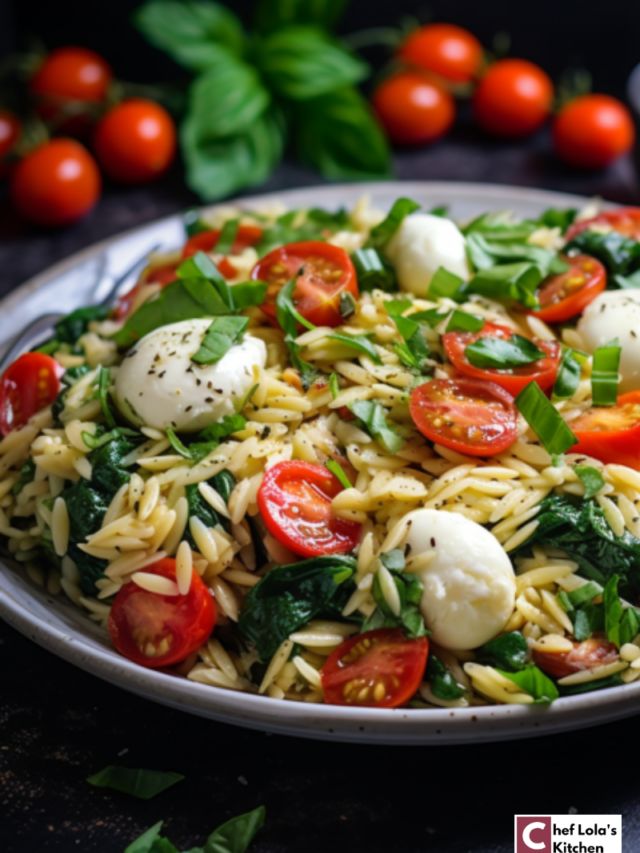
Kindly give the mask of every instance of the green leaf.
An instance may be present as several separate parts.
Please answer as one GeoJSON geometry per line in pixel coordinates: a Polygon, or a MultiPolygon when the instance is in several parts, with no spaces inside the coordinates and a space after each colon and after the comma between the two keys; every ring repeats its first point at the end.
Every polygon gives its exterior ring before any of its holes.
{"type": "Polygon", "coordinates": [[[570,695],[575,695],[621,685],[623,682],[619,674],[618,674],[588,682],[571,685],[562,685],[560,689],[563,696],[570,695]]]}
{"type": "Polygon", "coordinates": [[[386,217],[376,226],[371,231],[368,240],[368,245],[377,250],[383,250],[394,235],[406,217],[420,209],[420,204],[412,199],[405,197],[399,197],[393,204],[386,217]]]}
{"type": "Polygon", "coordinates": [[[35,463],[31,457],[22,466],[19,471],[18,478],[11,489],[11,494],[14,496],[18,496],[24,487],[34,480],[36,469],[35,463]]]}
{"type": "Polygon", "coordinates": [[[567,245],[566,250],[574,249],[597,258],[605,265],[609,273],[623,276],[628,276],[640,268],[640,242],[615,231],[603,233],[587,229],[576,235],[567,245]]]}
{"type": "Polygon", "coordinates": [[[104,320],[108,316],[110,308],[103,306],[87,306],[75,310],[68,314],[56,323],[54,328],[57,341],[63,343],[75,344],[78,340],[87,330],[90,323],[96,321],[104,320]]]}
{"type": "Polygon", "coordinates": [[[186,778],[182,774],[176,773],[142,769],[135,769],[111,765],[88,777],[86,781],[96,787],[112,789],[145,800],[149,800],[186,778]]]}
{"type": "Polygon", "coordinates": [[[386,177],[390,174],[391,164],[388,143],[368,103],[356,89],[344,88],[297,104],[294,113],[294,133],[296,149],[301,160],[316,168],[327,178],[364,180],[370,178],[386,177]]]}
{"type": "Polygon", "coordinates": [[[221,254],[230,254],[237,236],[240,223],[239,217],[225,221],[214,247],[215,252],[221,254]]]}
{"type": "Polygon", "coordinates": [[[331,394],[333,399],[336,399],[340,391],[340,387],[338,375],[334,372],[332,372],[329,377],[329,386],[331,394]]]}
{"type": "Polygon", "coordinates": [[[465,692],[465,688],[456,681],[452,673],[435,654],[430,652],[425,675],[425,679],[429,684],[434,695],[446,701],[453,701],[463,696],[465,692]]]}
{"type": "Polygon", "coordinates": [[[395,453],[404,445],[405,441],[387,422],[385,409],[379,402],[368,400],[357,400],[347,406],[358,420],[361,426],[389,453],[395,453]]]}
{"type": "Polygon", "coordinates": [[[344,346],[369,357],[375,364],[381,364],[382,362],[374,344],[369,339],[366,334],[352,335],[344,333],[332,333],[327,335],[327,340],[333,340],[340,343],[344,346]]]}
{"type": "Polygon", "coordinates": [[[399,615],[393,612],[387,603],[377,572],[373,579],[372,594],[378,608],[366,621],[361,628],[363,632],[380,628],[402,628],[408,637],[415,638],[426,636],[428,632],[424,622],[420,606],[423,590],[423,585],[417,576],[403,571],[405,562],[403,553],[399,548],[381,556],[380,560],[391,575],[397,590],[401,606],[399,615]]]}
{"type": "Polygon", "coordinates": [[[518,395],[515,400],[517,407],[546,450],[551,454],[559,454],[563,453],[576,443],[577,439],[567,424],[553,405],[548,399],[535,381],[531,381],[518,395]]]}
{"type": "Polygon", "coordinates": [[[110,405],[109,392],[110,388],[111,376],[109,368],[104,367],[101,365],[98,370],[97,379],[96,396],[99,401],[102,414],[109,428],[114,430],[116,423],[110,405]]]}
{"type": "Polygon", "coordinates": [[[505,369],[528,365],[545,357],[546,353],[541,350],[530,339],[514,334],[508,339],[489,336],[482,337],[466,346],[464,353],[467,360],[475,367],[505,369]]]}
{"type": "Polygon", "coordinates": [[[203,853],[246,853],[254,837],[264,824],[266,816],[266,810],[263,805],[253,810],[230,819],[216,829],[207,839],[203,853]]]}
{"type": "Polygon", "coordinates": [[[242,52],[244,48],[245,38],[240,21],[222,4],[198,0],[151,0],[135,11],[134,21],[139,30],[152,44],[168,53],[179,64],[196,71],[202,70],[242,52]]]}
{"type": "Polygon", "coordinates": [[[211,68],[196,78],[189,91],[189,117],[196,127],[195,133],[199,139],[216,140],[247,130],[254,122],[260,118],[269,105],[270,97],[268,92],[262,84],[254,68],[239,60],[229,56],[229,60],[211,68]]]}
{"type": "Polygon", "coordinates": [[[344,470],[338,461],[334,459],[328,459],[325,464],[325,467],[329,470],[345,489],[351,488],[352,485],[344,470]]]}
{"type": "Polygon", "coordinates": [[[491,640],[478,649],[477,654],[478,659],[481,663],[490,665],[513,672],[521,670],[527,666],[529,660],[528,645],[526,640],[520,632],[514,631],[499,636],[491,640]]]}
{"type": "Polygon", "coordinates": [[[213,320],[207,331],[197,352],[190,359],[198,364],[211,364],[220,360],[231,348],[235,344],[241,341],[249,322],[248,317],[224,316],[213,320]]]}
{"type": "Polygon", "coordinates": [[[503,670],[498,670],[501,674],[516,684],[523,692],[527,693],[533,697],[535,704],[549,704],[559,697],[559,693],[558,689],[552,680],[547,676],[536,665],[530,665],[517,672],[511,672],[503,670]]]}
{"type": "Polygon", "coordinates": [[[351,54],[316,27],[290,26],[275,31],[264,40],[258,49],[257,59],[258,65],[271,90],[284,99],[296,101],[304,101],[326,95],[344,87],[358,83],[367,76],[368,68],[366,64],[351,54]]]}
{"type": "Polygon", "coordinates": [[[298,331],[298,324],[309,330],[317,328],[301,314],[298,311],[293,300],[293,294],[298,280],[294,278],[285,284],[278,292],[276,299],[276,317],[279,324],[287,337],[295,338],[298,331]]]}
{"type": "Polygon", "coordinates": [[[619,576],[614,574],[608,580],[603,590],[604,628],[607,639],[619,648],[625,644],[631,642],[638,633],[640,626],[640,611],[630,606],[624,606],[618,592],[619,576]]]}
{"type": "Polygon", "coordinates": [[[616,340],[597,348],[594,353],[591,379],[592,397],[594,406],[614,406],[617,401],[619,377],[619,368],[621,353],[621,348],[616,340]]]}
{"type": "Polygon", "coordinates": [[[183,120],[180,133],[182,149],[186,167],[186,183],[203,201],[212,201],[227,197],[241,190],[261,183],[267,179],[281,158],[284,144],[284,132],[282,120],[272,107],[257,119],[242,133],[227,137],[210,139],[201,133],[200,120],[191,113],[183,120]]]}
{"type": "Polygon", "coordinates": [[[187,459],[193,459],[191,451],[180,439],[172,428],[166,428],[166,436],[172,449],[178,454],[187,459]]]}
{"type": "Polygon", "coordinates": [[[570,347],[565,347],[562,356],[552,393],[553,399],[565,399],[573,396],[579,385],[581,374],[581,366],[575,356],[575,352],[570,347]]]}
{"type": "Polygon", "coordinates": [[[447,270],[443,267],[439,267],[431,278],[428,289],[427,294],[430,299],[435,300],[442,298],[449,298],[459,302],[464,300],[464,291],[465,283],[463,279],[447,270]]]}
{"type": "MultiPolygon", "coordinates": [[[[387,311],[392,318],[403,340],[402,344],[396,344],[394,348],[402,363],[419,374],[426,370],[430,353],[426,338],[421,324],[415,321],[412,316],[406,318],[392,306],[386,303],[387,311]]],[[[402,303],[402,300],[397,300],[396,303],[402,303]]]]}
{"type": "Polygon", "coordinates": [[[488,268],[480,269],[472,279],[464,285],[463,295],[476,294],[502,302],[508,305],[516,304],[532,309],[538,309],[539,305],[536,293],[538,286],[546,276],[538,265],[526,261],[514,263],[501,264],[488,268]]]}
{"type": "Polygon", "coordinates": [[[378,289],[388,292],[396,289],[396,280],[395,273],[391,265],[373,248],[362,248],[354,252],[351,257],[357,276],[360,291],[370,291],[378,289]]]}
{"type": "Polygon", "coordinates": [[[573,223],[578,213],[577,209],[572,208],[568,209],[559,209],[549,208],[539,217],[538,222],[541,226],[552,228],[559,228],[563,235],[573,223]]]}
{"type": "Polygon", "coordinates": [[[451,313],[445,330],[446,332],[455,331],[475,332],[481,330],[485,324],[485,320],[481,317],[467,313],[459,309],[454,309],[451,313]]]}
{"type": "Polygon", "coordinates": [[[602,594],[602,587],[591,580],[568,593],[568,597],[572,607],[576,608],[591,601],[602,594]]]}
{"type": "Polygon", "coordinates": [[[262,33],[268,33],[290,25],[315,25],[330,31],[341,18],[347,4],[347,0],[258,0],[255,10],[255,28],[262,33]]]}
{"type": "Polygon", "coordinates": [[[524,241],[498,239],[493,241],[489,236],[474,233],[467,235],[467,250],[470,261],[477,270],[491,269],[497,265],[511,265],[517,262],[530,262],[538,267],[543,277],[553,274],[562,273],[569,269],[568,265],[558,257],[557,253],[524,241]]]}
{"type": "Polygon", "coordinates": [[[591,466],[585,465],[576,465],[574,469],[584,486],[584,498],[588,499],[593,497],[601,491],[605,484],[604,478],[599,470],[591,466]]]}
{"type": "MultiPolygon", "coordinates": [[[[126,847],[124,853],[155,853],[158,849],[156,842],[166,840],[159,835],[163,825],[163,821],[159,821],[143,833],[126,847]]],[[[173,850],[178,853],[177,848],[174,847],[173,850]]],[[[174,853],[168,849],[167,853],[174,853]]]]}

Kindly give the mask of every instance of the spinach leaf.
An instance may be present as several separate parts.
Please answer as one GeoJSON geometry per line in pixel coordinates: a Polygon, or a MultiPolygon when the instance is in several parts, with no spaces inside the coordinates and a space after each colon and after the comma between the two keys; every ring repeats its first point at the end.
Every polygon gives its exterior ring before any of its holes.
{"type": "Polygon", "coordinates": [[[378,572],[374,577],[372,592],[377,608],[362,627],[362,632],[379,628],[402,628],[409,637],[414,638],[426,636],[428,632],[421,613],[420,604],[422,598],[423,586],[418,577],[409,573],[404,573],[404,556],[401,550],[395,550],[381,556],[381,561],[391,575],[399,596],[401,607],[399,614],[395,614],[388,605],[380,581],[378,572]]]}
{"type": "Polygon", "coordinates": [[[604,678],[588,682],[571,685],[561,685],[559,689],[562,696],[575,695],[616,686],[618,686],[624,683],[618,673],[604,678]]]}
{"type": "Polygon", "coordinates": [[[111,499],[117,490],[130,479],[130,474],[122,465],[122,461],[137,445],[130,440],[120,435],[112,440],[91,452],[88,457],[92,467],[92,474],[91,485],[102,491],[111,499]]]}
{"type": "Polygon", "coordinates": [[[608,640],[614,644],[618,649],[623,645],[632,641],[640,628],[640,610],[630,606],[624,606],[618,593],[619,575],[612,575],[607,582],[603,590],[604,629],[608,640]]]}
{"type": "Polygon", "coordinates": [[[429,655],[425,676],[426,680],[429,684],[434,695],[441,699],[448,701],[453,701],[463,696],[465,692],[465,688],[456,681],[452,673],[435,654],[431,653],[429,655]]]}
{"type": "Polygon", "coordinates": [[[574,249],[597,258],[604,264],[609,273],[613,274],[609,283],[615,283],[615,275],[628,276],[640,268],[640,242],[615,231],[604,233],[588,229],[576,235],[567,245],[567,250],[574,249]]]}
{"type": "Polygon", "coordinates": [[[537,266],[543,277],[553,274],[565,272],[569,268],[567,264],[561,260],[555,252],[526,242],[512,241],[507,241],[503,239],[493,240],[488,236],[473,233],[467,236],[467,250],[469,258],[476,270],[484,270],[500,265],[513,264],[517,262],[529,262],[537,266]]]}
{"type": "Polygon", "coordinates": [[[379,250],[383,250],[397,231],[405,218],[414,212],[420,209],[420,204],[409,198],[401,197],[394,202],[385,219],[371,230],[368,241],[368,245],[373,248],[379,250]]]}
{"type": "Polygon", "coordinates": [[[497,670],[504,676],[515,683],[524,692],[532,696],[535,704],[549,704],[559,697],[559,693],[558,689],[552,680],[535,665],[530,665],[516,672],[497,670]]]}
{"type": "Polygon", "coordinates": [[[531,340],[514,333],[509,340],[490,336],[484,336],[466,346],[464,353],[467,360],[476,367],[505,369],[518,367],[530,364],[546,356],[531,340]]]}
{"type": "Polygon", "coordinates": [[[52,405],[52,412],[54,421],[58,422],[61,414],[64,409],[66,396],[70,387],[83,376],[91,370],[87,365],[80,365],[80,366],[69,368],[65,371],[61,379],[61,389],[52,405]]]}
{"type": "Polygon", "coordinates": [[[519,631],[513,631],[499,636],[489,641],[477,650],[477,656],[479,661],[484,664],[488,664],[502,669],[514,672],[521,670],[527,665],[529,658],[527,641],[519,631]]]}
{"type": "Polygon", "coordinates": [[[59,342],[64,343],[75,344],[78,340],[87,330],[91,321],[103,320],[109,315],[109,308],[104,306],[88,306],[76,309],[64,317],[55,324],[55,337],[59,342]]]}
{"type": "Polygon", "coordinates": [[[281,644],[291,633],[299,629],[316,617],[341,618],[342,610],[354,588],[352,580],[356,566],[356,560],[349,556],[334,555],[313,558],[289,565],[274,568],[251,589],[245,600],[238,624],[239,631],[246,640],[255,646],[261,661],[269,660],[281,644]]]}
{"type": "Polygon", "coordinates": [[[406,440],[387,422],[385,409],[380,403],[369,400],[359,400],[347,405],[350,410],[355,416],[360,425],[368,432],[370,436],[379,442],[382,447],[390,453],[396,453],[404,444],[406,440]]]}
{"type": "Polygon", "coordinates": [[[591,466],[585,465],[577,465],[573,468],[584,486],[584,499],[590,499],[600,492],[605,484],[604,478],[599,470],[591,466]]]}
{"type": "Polygon", "coordinates": [[[120,766],[108,765],[98,772],[88,777],[86,781],[95,787],[106,788],[128,794],[143,800],[149,800],[185,778],[182,774],[171,772],[128,768],[120,766]]]}
{"type": "MultiPolygon", "coordinates": [[[[191,484],[186,487],[186,495],[188,506],[188,518],[197,517],[208,527],[222,526],[225,530],[229,530],[230,526],[229,520],[215,511],[199,492],[197,484],[191,484]]],[[[227,501],[230,493],[236,482],[232,473],[225,470],[210,479],[208,483],[227,501]]],[[[193,549],[197,550],[196,544],[187,526],[185,537],[193,549]]]]}
{"type": "Polygon", "coordinates": [[[12,487],[11,492],[12,496],[17,496],[27,484],[33,481],[35,474],[36,467],[33,459],[29,458],[19,470],[18,478],[12,487]]]}
{"type": "Polygon", "coordinates": [[[241,340],[249,322],[248,317],[223,316],[215,319],[209,327],[198,350],[192,357],[192,361],[201,364],[211,364],[220,360],[231,348],[234,344],[241,340]]]}
{"type": "MultiPolygon", "coordinates": [[[[246,418],[237,412],[236,414],[224,416],[221,421],[204,429],[195,436],[195,441],[190,442],[187,448],[180,440],[180,444],[186,451],[186,456],[196,462],[204,458],[216,448],[221,441],[234,433],[242,430],[246,425],[246,418]]],[[[185,455],[184,451],[180,450],[181,455],[185,455]]]]}

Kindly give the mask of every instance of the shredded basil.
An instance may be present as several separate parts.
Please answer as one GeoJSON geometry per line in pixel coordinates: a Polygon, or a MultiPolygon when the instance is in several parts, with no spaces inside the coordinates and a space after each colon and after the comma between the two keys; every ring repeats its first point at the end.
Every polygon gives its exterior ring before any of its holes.
{"type": "Polygon", "coordinates": [[[355,416],[362,427],[389,453],[396,453],[404,444],[404,440],[395,429],[388,424],[384,407],[378,401],[364,400],[357,400],[347,406],[355,416]]]}
{"type": "Polygon", "coordinates": [[[558,454],[563,453],[576,443],[577,439],[567,424],[536,382],[532,381],[519,393],[515,400],[517,407],[546,450],[551,454],[558,454]]]}
{"type": "Polygon", "coordinates": [[[248,317],[238,316],[222,316],[214,319],[207,330],[198,350],[190,359],[195,363],[208,365],[219,361],[237,342],[241,341],[249,322],[248,317]]]}
{"type": "Polygon", "coordinates": [[[325,464],[326,467],[335,477],[345,489],[351,488],[352,485],[344,470],[338,461],[334,459],[328,459],[325,464]]]}
{"type": "Polygon", "coordinates": [[[374,345],[365,334],[355,335],[349,335],[345,333],[332,333],[327,335],[327,339],[336,341],[349,348],[368,356],[374,363],[379,364],[383,363],[374,345]]]}

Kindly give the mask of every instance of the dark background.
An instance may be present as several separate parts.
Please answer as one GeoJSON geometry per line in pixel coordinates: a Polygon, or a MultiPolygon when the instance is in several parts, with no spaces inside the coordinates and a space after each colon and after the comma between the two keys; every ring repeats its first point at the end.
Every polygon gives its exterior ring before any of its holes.
{"type": "MultiPolygon", "coordinates": [[[[268,811],[267,824],[252,850],[256,853],[385,852],[510,853],[514,813],[623,813],[624,852],[640,851],[640,811],[637,807],[637,773],[634,760],[638,718],[587,731],[513,743],[434,748],[357,746],[294,740],[222,726],[153,705],[76,670],[0,624],[0,851],[120,851],[145,828],[164,817],[167,832],[182,849],[202,841],[214,826],[233,815],[264,803],[268,811]],[[109,763],[181,771],[187,780],[147,804],[89,787],[84,778],[109,763]]],[[[640,59],[639,10],[633,0],[610,0],[605,4],[544,0],[529,4],[503,0],[419,3],[408,0],[353,1],[342,31],[389,24],[406,14],[455,22],[471,28],[487,46],[498,32],[510,33],[513,54],[539,62],[556,78],[567,68],[586,67],[593,75],[595,89],[624,96],[627,75],[640,59]]],[[[396,153],[396,176],[406,179],[481,180],[598,194],[622,202],[639,202],[640,194],[633,158],[626,158],[604,172],[588,175],[561,168],[551,156],[547,129],[525,144],[488,141],[463,116],[452,136],[428,150],[396,153]]],[[[103,52],[120,78],[143,82],[180,80],[180,72],[127,24],[135,3],[121,0],[65,0],[0,2],[0,54],[26,46],[33,35],[50,47],[76,42],[103,52]]],[[[82,222],[55,235],[19,223],[0,194],[0,293],[4,293],[54,261],[102,237],[194,204],[195,198],[183,187],[179,165],[160,184],[144,188],[107,187],[99,207],[82,222]]],[[[265,188],[274,189],[319,182],[314,173],[286,162],[265,188]]],[[[250,2],[228,4],[245,15],[250,2]]]]}

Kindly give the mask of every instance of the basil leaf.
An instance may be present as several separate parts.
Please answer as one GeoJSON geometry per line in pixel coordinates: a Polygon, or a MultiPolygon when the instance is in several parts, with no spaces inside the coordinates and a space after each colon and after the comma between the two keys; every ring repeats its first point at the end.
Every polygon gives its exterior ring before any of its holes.
{"type": "Polygon", "coordinates": [[[513,672],[521,670],[526,667],[529,661],[528,643],[520,632],[514,631],[499,636],[486,643],[477,650],[477,657],[480,662],[513,672]]]}
{"type": "Polygon", "coordinates": [[[584,498],[588,499],[593,497],[601,491],[605,484],[604,478],[599,470],[591,466],[583,465],[576,465],[574,469],[584,486],[584,498]]]}
{"type": "Polygon", "coordinates": [[[532,696],[535,704],[549,704],[559,697],[559,693],[558,689],[552,680],[547,676],[536,665],[530,665],[517,672],[511,672],[502,670],[498,670],[501,674],[513,682],[524,692],[532,696]]]}
{"type": "Polygon", "coordinates": [[[201,70],[221,61],[222,56],[240,55],[244,48],[245,40],[242,26],[237,17],[221,4],[194,0],[151,0],[135,11],[134,20],[137,27],[152,44],[168,53],[177,62],[190,69],[201,70]]]}
{"type": "Polygon", "coordinates": [[[362,248],[354,252],[351,257],[357,276],[360,291],[371,291],[375,289],[379,289],[387,292],[395,290],[397,284],[395,274],[392,267],[381,256],[374,248],[362,248]]]}
{"type": "Polygon", "coordinates": [[[621,348],[616,340],[606,345],[597,348],[593,355],[591,383],[593,404],[597,406],[613,406],[617,403],[619,376],[619,366],[621,354],[621,348]]]}
{"type": "Polygon", "coordinates": [[[219,254],[230,254],[237,236],[240,222],[238,218],[225,221],[213,250],[219,254]]]}
{"type": "Polygon", "coordinates": [[[640,628],[640,611],[636,608],[624,606],[618,593],[619,576],[614,574],[608,580],[603,590],[604,627],[607,639],[619,648],[623,645],[632,641],[640,628]]]}
{"type": "Polygon", "coordinates": [[[89,306],[79,308],[68,314],[56,323],[54,327],[56,342],[63,343],[75,344],[78,340],[87,330],[90,323],[94,321],[104,320],[108,316],[110,309],[104,306],[89,306]]]}
{"type": "Polygon", "coordinates": [[[470,314],[459,309],[454,309],[451,313],[445,330],[446,332],[455,331],[466,331],[473,332],[481,330],[485,323],[483,318],[470,314]]]}
{"type": "Polygon", "coordinates": [[[402,223],[404,219],[412,213],[420,209],[420,204],[412,199],[405,197],[396,199],[384,220],[371,230],[368,241],[369,246],[378,250],[384,249],[396,232],[402,223]]]}
{"type": "Polygon", "coordinates": [[[280,289],[276,298],[276,317],[279,324],[287,336],[293,338],[297,337],[298,324],[310,330],[317,328],[302,315],[298,311],[293,301],[293,292],[296,286],[296,279],[292,279],[280,289]]]}
{"type": "Polygon", "coordinates": [[[486,212],[477,217],[465,226],[462,230],[465,235],[481,234],[493,240],[500,240],[506,242],[526,242],[533,232],[539,227],[539,223],[528,220],[513,221],[511,213],[507,211],[486,212]]]}
{"type": "Polygon", "coordinates": [[[270,88],[277,96],[294,101],[304,101],[331,93],[343,87],[358,83],[367,76],[368,69],[365,63],[349,53],[319,29],[305,26],[289,26],[275,31],[262,42],[257,51],[257,63],[270,88]]]}
{"type": "Polygon", "coordinates": [[[465,692],[465,688],[457,682],[451,672],[440,660],[435,654],[431,653],[429,656],[425,676],[426,681],[428,682],[434,695],[441,699],[448,701],[453,701],[463,696],[465,692]]]}
{"type": "Polygon", "coordinates": [[[325,464],[325,467],[329,470],[345,489],[351,488],[352,484],[346,474],[344,470],[338,461],[334,459],[328,459],[325,464]]]}
{"type": "Polygon", "coordinates": [[[330,30],[334,27],[344,12],[346,5],[346,0],[258,0],[255,10],[255,28],[264,33],[271,32],[292,24],[305,24],[314,25],[330,30]]]}
{"type": "MultiPolygon", "coordinates": [[[[404,317],[399,314],[390,313],[399,332],[403,338],[403,343],[394,345],[395,351],[403,364],[420,373],[427,367],[430,351],[421,325],[413,319],[413,316],[404,317]]],[[[387,303],[387,312],[389,308],[387,303]]]]}
{"type": "Polygon", "coordinates": [[[558,227],[563,235],[568,229],[570,225],[574,222],[578,212],[577,209],[572,208],[566,209],[559,209],[549,208],[543,212],[537,221],[539,225],[551,228],[558,227]]]}
{"type": "Polygon", "coordinates": [[[207,839],[203,853],[246,853],[254,837],[264,824],[266,816],[266,810],[263,805],[253,810],[230,819],[216,829],[207,839]]]}
{"type": "Polygon", "coordinates": [[[482,368],[508,369],[528,365],[546,356],[531,340],[514,333],[509,340],[490,336],[485,336],[466,346],[464,351],[465,357],[472,365],[482,368]]]}
{"type": "Polygon", "coordinates": [[[531,428],[545,448],[551,454],[559,454],[563,453],[576,443],[577,439],[567,424],[536,382],[532,381],[521,391],[515,399],[515,404],[531,428]]]}
{"type": "Polygon", "coordinates": [[[349,410],[353,413],[365,430],[389,453],[395,453],[404,445],[405,441],[387,422],[385,409],[380,403],[369,400],[358,400],[348,404],[349,410]]]}
{"type": "Polygon", "coordinates": [[[295,341],[292,337],[285,335],[285,341],[292,366],[299,372],[303,387],[306,391],[313,384],[319,375],[317,370],[313,365],[302,358],[300,354],[301,347],[295,341]]]}
{"type": "Polygon", "coordinates": [[[623,276],[627,276],[640,268],[640,242],[615,231],[604,233],[588,229],[576,235],[567,245],[566,250],[574,249],[597,258],[603,263],[609,272],[623,276]]]}
{"type": "Polygon", "coordinates": [[[163,821],[159,821],[148,829],[126,847],[124,853],[180,853],[166,838],[159,835],[163,825],[163,821]]]}
{"type": "Polygon", "coordinates": [[[401,550],[397,549],[379,558],[390,573],[397,590],[400,603],[400,613],[396,614],[392,611],[387,602],[381,586],[378,572],[374,577],[372,588],[372,594],[377,606],[376,610],[365,622],[362,627],[363,632],[380,628],[402,628],[406,635],[411,638],[418,638],[428,634],[420,608],[423,590],[423,585],[417,576],[401,571],[404,567],[404,556],[401,550]]]}
{"type": "Polygon", "coordinates": [[[449,298],[459,302],[464,300],[464,293],[465,283],[463,279],[447,270],[443,267],[439,267],[436,271],[429,284],[427,294],[430,299],[436,300],[440,298],[449,298]]]}
{"type": "Polygon", "coordinates": [[[197,352],[193,355],[191,360],[199,364],[211,364],[220,360],[231,348],[234,344],[241,340],[249,322],[248,317],[224,316],[215,319],[209,327],[197,352]]]}
{"type": "Polygon", "coordinates": [[[560,259],[556,253],[538,246],[526,242],[508,241],[503,239],[493,240],[487,236],[476,233],[467,236],[467,252],[473,266],[478,270],[491,268],[496,265],[512,264],[516,262],[531,262],[539,268],[544,276],[561,273],[569,269],[568,265],[560,259]]]}
{"type": "Polygon", "coordinates": [[[365,334],[355,335],[349,335],[345,333],[334,333],[326,335],[327,339],[336,341],[349,348],[368,356],[374,363],[381,364],[382,362],[374,344],[369,339],[365,334]]]}
{"type": "Polygon", "coordinates": [[[184,779],[183,775],[179,773],[140,769],[135,769],[111,765],[105,767],[99,772],[88,777],[86,781],[95,787],[108,788],[146,800],[151,799],[184,779]]]}
{"type": "Polygon", "coordinates": [[[343,88],[321,96],[297,103],[293,114],[295,145],[300,159],[314,167],[325,177],[335,179],[360,179],[389,176],[391,167],[388,143],[368,103],[355,88],[343,88]]]}
{"type": "Polygon", "coordinates": [[[567,347],[564,349],[553,389],[552,395],[554,399],[565,399],[573,396],[579,385],[581,374],[581,367],[575,356],[574,352],[571,348],[567,347]]]}
{"type": "Polygon", "coordinates": [[[400,316],[413,305],[411,299],[398,298],[400,299],[391,299],[384,302],[385,309],[390,317],[394,318],[400,316]]]}
{"type": "Polygon", "coordinates": [[[201,116],[189,111],[181,126],[181,146],[186,168],[186,183],[203,201],[213,201],[233,194],[238,191],[261,183],[267,179],[281,158],[284,144],[284,129],[279,115],[272,107],[256,119],[241,133],[222,138],[208,138],[201,128],[201,116]]]}

